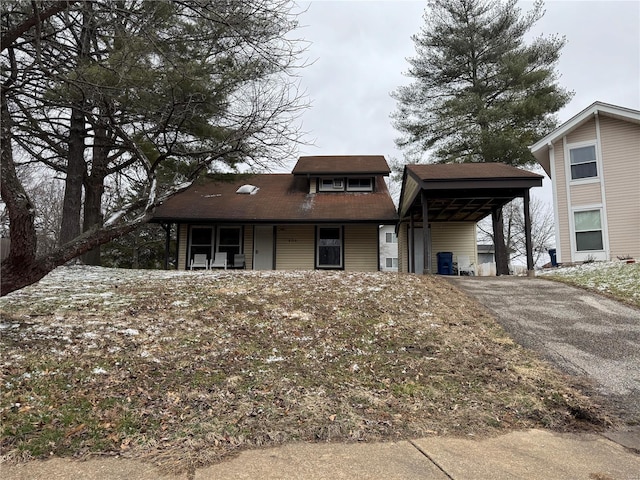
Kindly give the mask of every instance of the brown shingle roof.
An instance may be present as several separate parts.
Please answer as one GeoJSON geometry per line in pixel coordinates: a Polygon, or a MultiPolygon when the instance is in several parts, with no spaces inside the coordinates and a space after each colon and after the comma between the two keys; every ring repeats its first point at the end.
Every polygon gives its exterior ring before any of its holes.
{"type": "Polygon", "coordinates": [[[183,192],[172,197],[154,211],[153,221],[188,221],[244,223],[251,222],[300,222],[304,223],[327,222],[368,222],[391,223],[397,221],[397,215],[383,177],[376,177],[376,191],[364,193],[327,193],[309,194],[308,179],[290,174],[264,174],[260,175],[246,176],[228,181],[217,179],[202,179],[183,192]],[[236,190],[246,183],[260,188],[255,194],[237,194],[236,190]]]}
{"type": "Polygon", "coordinates": [[[292,172],[295,175],[332,175],[336,174],[345,175],[353,174],[362,175],[366,174],[371,175],[387,175],[391,172],[384,156],[378,155],[362,155],[358,156],[352,155],[348,156],[304,156],[300,157],[292,172]]]}
{"type": "Polygon", "coordinates": [[[446,180],[501,179],[542,178],[541,175],[514,167],[501,163],[462,163],[458,164],[439,164],[417,165],[407,165],[407,169],[422,180],[446,180]]]}

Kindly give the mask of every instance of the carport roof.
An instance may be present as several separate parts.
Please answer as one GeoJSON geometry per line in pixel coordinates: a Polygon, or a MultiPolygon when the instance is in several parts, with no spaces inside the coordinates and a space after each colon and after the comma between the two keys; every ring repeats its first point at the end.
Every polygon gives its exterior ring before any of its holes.
{"type": "Polygon", "coordinates": [[[522,197],[529,188],[542,185],[543,176],[501,163],[465,163],[456,164],[407,165],[404,172],[399,211],[401,220],[415,213],[422,217],[422,205],[423,195],[426,200],[429,222],[469,221],[479,221],[496,209],[518,197],[522,197]]]}

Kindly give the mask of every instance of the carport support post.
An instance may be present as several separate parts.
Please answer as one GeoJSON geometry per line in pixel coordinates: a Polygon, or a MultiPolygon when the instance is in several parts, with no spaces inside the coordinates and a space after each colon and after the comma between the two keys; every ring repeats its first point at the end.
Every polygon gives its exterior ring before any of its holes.
{"type": "Polygon", "coordinates": [[[422,215],[423,219],[423,246],[424,250],[423,255],[423,269],[422,273],[425,274],[431,273],[431,267],[430,256],[429,254],[431,250],[430,239],[428,225],[428,210],[427,197],[424,188],[421,192],[422,215]]]}
{"type": "Polygon", "coordinates": [[[531,222],[530,215],[530,196],[529,189],[526,189],[524,193],[524,218],[525,234],[525,238],[527,261],[527,266],[528,276],[534,276],[534,266],[532,250],[531,222]]]}
{"type": "Polygon", "coordinates": [[[409,250],[409,263],[408,267],[409,273],[415,273],[415,262],[414,229],[414,222],[413,215],[410,210],[409,213],[410,217],[409,222],[408,242],[409,250]]]}

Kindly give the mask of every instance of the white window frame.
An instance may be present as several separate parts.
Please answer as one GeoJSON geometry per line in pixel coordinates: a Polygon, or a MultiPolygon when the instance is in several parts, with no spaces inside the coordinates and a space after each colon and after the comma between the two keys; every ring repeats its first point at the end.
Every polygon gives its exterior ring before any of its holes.
{"type": "Polygon", "coordinates": [[[392,232],[385,232],[385,243],[390,244],[397,244],[398,242],[397,236],[392,232]],[[391,238],[391,241],[388,240],[391,238]]]}
{"type": "Polygon", "coordinates": [[[396,257],[385,257],[385,267],[388,269],[397,269],[398,267],[398,258],[396,257]],[[391,265],[388,264],[391,263],[391,265]]]}
{"type": "Polygon", "coordinates": [[[348,177],[346,183],[346,190],[350,192],[369,192],[373,191],[374,182],[372,177],[348,177]],[[363,180],[368,180],[368,185],[364,186],[357,185],[357,186],[350,185],[350,182],[356,180],[360,181],[363,180]]]}
{"type": "Polygon", "coordinates": [[[325,177],[321,177],[318,181],[318,191],[325,192],[341,192],[345,190],[345,185],[344,178],[339,178],[333,177],[329,178],[325,177]],[[331,186],[325,186],[324,183],[326,181],[331,181],[331,186]]]}
{"type": "Polygon", "coordinates": [[[589,260],[605,261],[608,260],[608,232],[607,232],[603,206],[599,204],[597,205],[588,205],[572,208],[571,211],[570,221],[571,225],[571,237],[570,237],[573,261],[578,262],[583,262],[589,260]],[[577,242],[577,233],[575,223],[575,213],[588,212],[591,211],[598,211],[600,215],[600,229],[602,237],[602,250],[590,250],[578,251],[577,242]]]}
{"type": "Polygon", "coordinates": [[[342,226],[338,225],[323,225],[317,227],[316,236],[316,268],[321,269],[339,269],[343,268],[344,244],[344,234],[342,226]],[[320,232],[324,229],[337,229],[339,233],[339,238],[338,240],[340,249],[339,260],[339,264],[320,264],[320,248],[327,246],[333,246],[331,245],[321,245],[320,232]]]}
{"type": "MultiPolygon", "coordinates": [[[[601,174],[601,165],[597,140],[589,140],[589,141],[567,144],[566,153],[567,177],[571,185],[593,183],[599,182],[601,174]],[[577,149],[586,147],[593,147],[595,154],[596,175],[591,177],[586,177],[574,179],[572,175],[571,151],[577,149]]],[[[584,162],[576,165],[579,165],[594,162],[584,162]]]]}

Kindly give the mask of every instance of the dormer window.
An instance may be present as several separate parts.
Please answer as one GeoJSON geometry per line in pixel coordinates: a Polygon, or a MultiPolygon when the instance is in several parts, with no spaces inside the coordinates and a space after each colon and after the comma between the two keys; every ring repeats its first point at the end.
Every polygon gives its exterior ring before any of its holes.
{"type": "Polygon", "coordinates": [[[371,177],[364,178],[347,178],[347,191],[358,192],[368,192],[373,191],[373,182],[371,177]]]}
{"type": "Polygon", "coordinates": [[[344,178],[321,178],[319,181],[319,191],[344,191],[344,178]]]}

